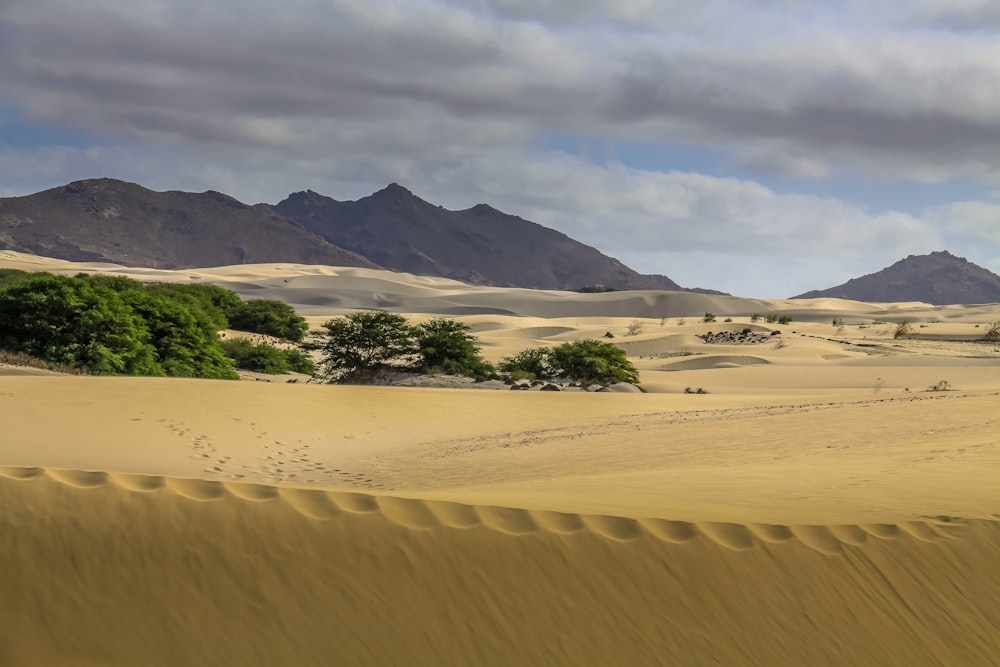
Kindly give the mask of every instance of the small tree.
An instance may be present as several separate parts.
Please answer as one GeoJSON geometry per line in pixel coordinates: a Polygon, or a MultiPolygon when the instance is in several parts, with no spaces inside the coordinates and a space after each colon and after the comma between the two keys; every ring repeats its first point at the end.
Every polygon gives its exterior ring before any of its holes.
{"type": "Polygon", "coordinates": [[[380,369],[392,365],[404,365],[412,362],[417,349],[414,329],[402,315],[380,311],[365,311],[352,313],[329,321],[322,325],[323,331],[312,332],[310,341],[303,346],[307,349],[319,351],[322,357],[318,367],[318,375],[336,382],[353,382],[367,380],[380,369]]]}
{"type": "Polygon", "coordinates": [[[716,315],[710,312],[706,312],[703,318],[703,322],[707,323],[711,323],[716,321],[716,315]]]}
{"type": "Polygon", "coordinates": [[[513,356],[504,358],[498,365],[498,370],[503,373],[516,379],[548,379],[554,377],[554,372],[550,360],[550,350],[542,347],[524,349],[513,356]]]}
{"type": "Polygon", "coordinates": [[[417,326],[415,330],[415,337],[417,361],[415,367],[425,373],[438,372],[475,377],[487,377],[495,372],[494,368],[482,358],[475,337],[469,333],[471,329],[466,325],[448,318],[435,318],[417,326]]]}
{"type": "Polygon", "coordinates": [[[574,378],[586,382],[606,383],[621,382],[639,383],[639,374],[633,364],[628,360],[624,351],[612,344],[594,340],[582,340],[562,344],[550,351],[550,362],[556,374],[574,378]]]}

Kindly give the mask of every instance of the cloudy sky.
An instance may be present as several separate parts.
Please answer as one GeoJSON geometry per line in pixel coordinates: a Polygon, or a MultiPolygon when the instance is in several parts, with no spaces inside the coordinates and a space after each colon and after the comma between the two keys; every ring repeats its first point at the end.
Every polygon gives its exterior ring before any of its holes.
{"type": "Polygon", "coordinates": [[[667,274],[683,285],[715,288],[744,296],[781,297],[834,285],[911,255],[944,248],[1000,273],[1000,3],[993,0],[701,0],[284,0],[0,0],[0,196],[22,195],[79,179],[106,176],[132,181],[154,189],[220,190],[249,203],[277,201],[306,188],[340,199],[357,199],[396,181],[428,201],[458,210],[482,202],[565,232],[644,272],[667,274]]]}

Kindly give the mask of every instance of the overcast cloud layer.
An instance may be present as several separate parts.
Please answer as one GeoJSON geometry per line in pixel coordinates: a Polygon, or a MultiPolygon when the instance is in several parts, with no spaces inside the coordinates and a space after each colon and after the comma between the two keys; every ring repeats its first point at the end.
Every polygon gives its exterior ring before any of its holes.
{"type": "Polygon", "coordinates": [[[135,0],[0,0],[0,195],[20,195],[83,178],[111,176],[159,189],[221,190],[249,202],[275,202],[306,187],[342,199],[363,197],[395,180],[433,203],[456,209],[483,202],[565,232],[645,272],[665,273],[684,285],[710,287],[748,296],[779,297],[834,284],[883,267],[906,255],[946,248],[1000,273],[1000,4],[986,0],[833,2],[707,0],[700,3],[647,0],[289,0],[280,4],[258,0],[135,0]]]}

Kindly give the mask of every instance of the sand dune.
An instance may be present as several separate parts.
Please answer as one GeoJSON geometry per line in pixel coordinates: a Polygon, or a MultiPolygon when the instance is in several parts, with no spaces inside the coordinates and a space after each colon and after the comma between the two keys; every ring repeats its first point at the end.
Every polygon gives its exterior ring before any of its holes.
{"type": "Polygon", "coordinates": [[[460,312],[494,360],[527,347],[610,334],[640,368],[647,394],[548,393],[42,375],[0,368],[0,508],[3,597],[0,603],[0,664],[80,665],[303,664],[418,665],[994,665],[1000,648],[1000,349],[975,340],[1000,313],[998,305],[865,304],[835,300],[783,301],[647,292],[590,295],[472,287],[451,281],[358,269],[270,265],[173,272],[63,263],[2,251],[0,265],[64,271],[119,271],[147,280],[213,280],[251,297],[285,298],[316,324],[352,308],[388,307],[418,319],[460,312]],[[709,344],[703,335],[747,329],[781,334],[756,344],[709,344]],[[783,327],[749,320],[753,313],[790,313],[795,321],[783,327]],[[913,336],[895,340],[893,321],[913,321],[913,336]],[[709,310],[721,321],[700,322],[709,310]]]}

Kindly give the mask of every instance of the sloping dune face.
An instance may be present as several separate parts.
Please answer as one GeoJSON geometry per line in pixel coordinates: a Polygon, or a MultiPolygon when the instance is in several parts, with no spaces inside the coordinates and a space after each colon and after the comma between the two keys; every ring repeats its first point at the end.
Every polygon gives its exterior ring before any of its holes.
{"type": "Polygon", "coordinates": [[[620,346],[641,371],[645,393],[542,392],[64,376],[0,367],[0,665],[804,665],[997,665],[1000,641],[1000,347],[982,339],[1000,313],[998,305],[865,304],[835,300],[769,301],[665,292],[582,294],[472,287],[451,281],[360,269],[267,265],[175,272],[63,263],[0,251],[0,264],[37,270],[125,272],[145,280],[211,281],[237,289],[245,298],[281,298],[315,324],[357,308],[387,308],[419,321],[437,314],[455,316],[474,330],[491,362],[530,347],[596,337],[620,346]],[[901,322],[910,321],[910,334],[895,336],[901,322]]]}
{"type": "Polygon", "coordinates": [[[769,664],[988,665],[1000,649],[995,623],[1000,611],[1000,522],[936,520],[868,526],[796,526],[646,521],[299,490],[222,487],[184,492],[182,484],[153,480],[130,487],[110,476],[7,470],[0,481],[3,516],[3,653],[6,664],[375,664],[592,665],[623,664],[769,664]]]}

